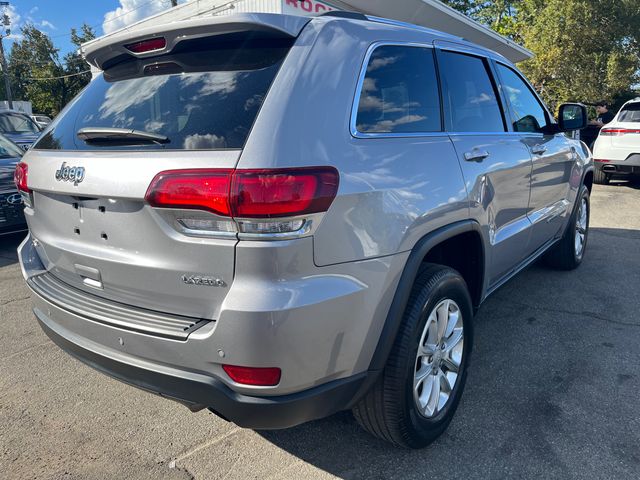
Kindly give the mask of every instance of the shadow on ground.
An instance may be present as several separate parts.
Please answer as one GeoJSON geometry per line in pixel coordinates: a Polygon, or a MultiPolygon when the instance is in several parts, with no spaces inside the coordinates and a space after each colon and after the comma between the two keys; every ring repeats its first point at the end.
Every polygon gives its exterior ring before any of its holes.
{"type": "Polygon", "coordinates": [[[637,345],[640,338],[640,302],[637,292],[640,282],[639,230],[591,228],[588,254],[581,268],[570,273],[548,270],[541,262],[515,278],[486,301],[475,320],[475,344],[466,391],[458,411],[447,433],[427,449],[415,452],[395,449],[361,431],[349,412],[287,430],[260,433],[265,439],[303,460],[340,478],[447,478],[465,476],[476,478],[498,478],[503,476],[558,478],[637,478],[640,474],[639,430],[640,408],[636,393],[640,387],[640,358],[637,345]]]}
{"type": "Polygon", "coordinates": [[[7,266],[18,262],[17,249],[19,245],[26,236],[26,232],[21,232],[21,233],[5,235],[0,235],[0,267],[7,266]]]}

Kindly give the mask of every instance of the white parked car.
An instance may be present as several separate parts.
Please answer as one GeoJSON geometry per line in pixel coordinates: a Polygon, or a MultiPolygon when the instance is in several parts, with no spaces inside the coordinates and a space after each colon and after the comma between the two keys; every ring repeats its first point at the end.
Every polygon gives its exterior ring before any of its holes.
{"type": "Polygon", "coordinates": [[[593,152],[596,167],[594,181],[600,184],[608,184],[612,177],[619,177],[640,176],[640,97],[626,103],[611,122],[602,128],[594,145],[593,152]]]}

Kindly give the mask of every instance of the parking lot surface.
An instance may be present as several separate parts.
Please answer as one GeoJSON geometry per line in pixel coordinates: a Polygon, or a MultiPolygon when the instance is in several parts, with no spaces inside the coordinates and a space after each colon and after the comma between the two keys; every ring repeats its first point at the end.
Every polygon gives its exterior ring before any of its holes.
{"type": "Polygon", "coordinates": [[[584,264],[575,272],[556,272],[537,264],[501,288],[483,305],[476,319],[475,344],[467,386],[459,410],[446,434],[422,452],[398,450],[363,433],[348,412],[287,430],[259,433],[238,428],[205,411],[193,414],[178,404],[123,385],[77,362],[54,345],[41,331],[31,313],[31,300],[14,253],[21,236],[0,237],[0,478],[129,479],[367,478],[519,478],[640,479],[640,189],[624,183],[594,187],[589,244],[584,264]]]}

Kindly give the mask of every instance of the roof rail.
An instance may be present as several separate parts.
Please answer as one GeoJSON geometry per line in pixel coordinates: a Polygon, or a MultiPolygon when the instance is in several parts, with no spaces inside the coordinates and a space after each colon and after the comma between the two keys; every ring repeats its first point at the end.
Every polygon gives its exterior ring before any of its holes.
{"type": "Polygon", "coordinates": [[[334,17],[351,19],[369,21],[369,18],[365,15],[359,12],[339,10],[335,10],[333,11],[329,11],[318,16],[323,17],[334,17]]]}
{"type": "Polygon", "coordinates": [[[428,33],[435,34],[444,38],[460,40],[468,41],[461,37],[441,31],[435,29],[397,20],[370,15],[366,15],[367,19],[373,22],[389,25],[411,29],[421,31],[428,33]]]}

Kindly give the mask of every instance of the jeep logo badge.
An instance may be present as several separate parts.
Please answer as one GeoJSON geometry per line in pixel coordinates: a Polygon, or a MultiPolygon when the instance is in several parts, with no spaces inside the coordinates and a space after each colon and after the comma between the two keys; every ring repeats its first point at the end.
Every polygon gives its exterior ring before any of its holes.
{"type": "Polygon", "coordinates": [[[85,176],[85,171],[84,167],[70,167],[66,165],[66,162],[63,162],[60,168],[55,172],[55,176],[56,180],[61,181],[67,181],[72,182],[76,186],[84,180],[85,176]]]}

